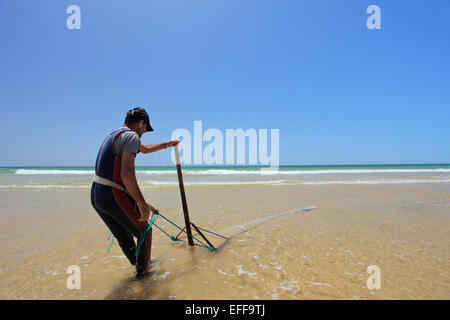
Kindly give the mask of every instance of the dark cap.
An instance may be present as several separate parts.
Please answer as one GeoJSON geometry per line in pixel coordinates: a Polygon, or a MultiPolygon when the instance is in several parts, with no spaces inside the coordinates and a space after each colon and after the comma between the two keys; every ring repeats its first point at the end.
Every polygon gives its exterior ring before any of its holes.
{"type": "Polygon", "coordinates": [[[144,120],[144,122],[147,126],[147,132],[154,131],[151,125],[150,126],[150,122],[148,114],[144,108],[137,107],[133,109],[132,109],[127,112],[127,116],[126,119],[129,120],[135,120],[139,121],[140,120],[144,120]]]}

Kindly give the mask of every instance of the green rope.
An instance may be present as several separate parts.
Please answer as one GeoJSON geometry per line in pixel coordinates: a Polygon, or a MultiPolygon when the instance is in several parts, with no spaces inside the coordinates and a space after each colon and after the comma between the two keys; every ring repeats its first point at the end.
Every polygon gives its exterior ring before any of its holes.
{"type": "Polygon", "coordinates": [[[178,239],[172,235],[171,235],[166,232],[161,228],[155,224],[153,225],[156,227],[162,232],[169,237],[172,241],[177,242],[177,241],[180,242],[182,241],[178,239]]]}
{"type": "Polygon", "coordinates": [[[142,232],[141,233],[136,247],[135,255],[137,258],[141,247],[144,242],[146,237],[146,233],[150,230],[155,221],[157,220],[159,212],[155,211],[155,214],[153,211],[150,220],[147,220],[146,224],[142,232]]]}
{"type": "Polygon", "coordinates": [[[109,240],[111,239],[111,241],[110,245],[107,250],[109,252],[114,242],[114,238],[115,238],[111,231],[109,230],[108,229],[108,233],[111,233],[109,237],[106,239],[109,240]]]}
{"type": "MultiPolygon", "coordinates": [[[[189,233],[174,223],[164,216],[158,212],[156,213],[159,215],[170,223],[177,228],[188,235],[192,236],[192,238],[199,242],[201,244],[205,247],[211,251],[215,250],[213,246],[209,246],[204,243],[195,237],[190,233],[189,233]]],[[[171,236],[169,237],[174,241],[175,237],[171,236]]]]}
{"type": "MultiPolygon", "coordinates": [[[[135,256],[137,257],[139,253],[141,247],[144,242],[146,237],[146,233],[154,226],[158,228],[162,232],[170,238],[173,242],[182,241],[169,234],[159,227],[155,222],[159,216],[160,216],[174,226],[183,232],[190,236],[212,252],[215,248],[213,246],[209,246],[204,243],[174,223],[157,211],[153,211],[150,220],[147,220],[146,224],[144,228],[141,232],[136,246],[130,248],[130,250],[136,249],[135,256]]],[[[109,229],[107,233],[111,232],[111,235],[106,239],[109,240],[112,238],[109,248],[106,250],[109,252],[111,248],[114,241],[114,237],[111,231],[109,229]]]]}

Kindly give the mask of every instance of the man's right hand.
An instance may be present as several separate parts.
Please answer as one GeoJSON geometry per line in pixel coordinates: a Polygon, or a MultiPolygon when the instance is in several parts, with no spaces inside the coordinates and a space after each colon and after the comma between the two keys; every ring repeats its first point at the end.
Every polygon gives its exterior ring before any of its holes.
{"type": "Polygon", "coordinates": [[[141,217],[137,220],[143,222],[144,222],[149,219],[150,213],[150,212],[154,212],[157,211],[154,207],[149,204],[145,202],[138,204],[141,217]]]}

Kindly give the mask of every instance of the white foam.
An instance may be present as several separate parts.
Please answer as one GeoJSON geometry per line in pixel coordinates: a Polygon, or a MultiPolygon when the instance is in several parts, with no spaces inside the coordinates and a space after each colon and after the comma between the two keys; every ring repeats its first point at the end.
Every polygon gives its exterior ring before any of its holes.
{"type": "MultiPolygon", "coordinates": [[[[334,180],[314,180],[310,181],[294,180],[254,180],[222,181],[218,180],[208,181],[184,181],[185,186],[229,186],[252,185],[270,185],[274,186],[297,185],[367,185],[390,184],[411,184],[434,183],[450,183],[450,179],[446,178],[428,177],[430,178],[416,178],[388,179],[384,178],[364,179],[334,180]]],[[[65,181],[60,184],[20,184],[16,183],[0,185],[0,189],[8,189],[6,188],[17,189],[27,188],[36,189],[48,189],[52,188],[61,189],[85,189],[91,187],[91,180],[85,184],[72,184],[72,181],[65,181]]],[[[171,181],[139,181],[140,186],[143,188],[147,188],[165,186],[178,186],[179,183],[175,179],[171,181]]]]}
{"type": "MultiPolygon", "coordinates": [[[[153,175],[177,175],[177,171],[175,170],[136,170],[136,173],[140,174],[153,175]]],[[[188,173],[186,171],[188,170],[183,170],[183,174],[184,174],[188,173]]]]}
{"type": "Polygon", "coordinates": [[[330,284],[318,282],[310,281],[305,281],[305,283],[306,283],[318,286],[324,286],[332,288],[334,288],[334,286],[330,284]]]}
{"type": "MultiPolygon", "coordinates": [[[[276,173],[276,175],[309,175],[332,174],[350,174],[373,173],[450,173],[450,169],[445,168],[403,169],[398,169],[329,169],[313,170],[309,169],[297,170],[287,170],[279,169],[276,173]]],[[[207,169],[203,170],[199,169],[190,169],[188,168],[183,170],[183,175],[261,175],[261,171],[260,168],[249,170],[223,169],[207,169]]],[[[66,170],[54,169],[50,170],[44,169],[17,169],[14,174],[27,175],[93,175],[95,170],[66,170]]],[[[137,170],[137,173],[149,175],[176,175],[177,173],[175,169],[153,170],[144,170],[137,170]]]]}
{"type": "Polygon", "coordinates": [[[241,268],[244,266],[240,265],[235,266],[238,268],[238,276],[241,276],[243,274],[247,274],[250,278],[254,279],[258,279],[258,277],[256,277],[257,272],[252,272],[246,271],[243,269],[241,268]]]}
{"type": "MultiPolygon", "coordinates": [[[[311,170],[278,170],[276,174],[281,175],[305,175],[330,174],[343,174],[341,173],[349,174],[372,173],[424,173],[428,172],[433,173],[450,173],[450,169],[437,168],[435,169],[333,169],[311,170]]],[[[223,169],[194,170],[185,169],[183,173],[190,175],[260,175],[261,173],[260,168],[252,170],[245,170],[223,169]]]]}
{"type": "Polygon", "coordinates": [[[324,185],[345,184],[366,184],[370,185],[375,184],[403,184],[426,183],[446,183],[450,182],[450,179],[376,179],[372,180],[348,180],[326,181],[308,181],[299,184],[312,185],[324,185]]]}
{"type": "Polygon", "coordinates": [[[0,189],[10,189],[8,188],[15,189],[29,189],[27,188],[36,189],[49,189],[53,188],[58,189],[84,189],[89,188],[92,186],[90,185],[21,185],[13,184],[11,185],[0,185],[0,189]]]}
{"type": "Polygon", "coordinates": [[[223,275],[227,275],[228,274],[220,269],[217,269],[218,273],[223,275]]]}
{"type": "MultiPolygon", "coordinates": [[[[266,181],[208,181],[188,182],[184,182],[184,185],[189,186],[194,186],[211,185],[209,186],[218,185],[268,185],[266,184],[275,185],[287,183],[287,180],[268,180],[266,181]]],[[[148,181],[143,183],[143,185],[166,186],[177,185],[180,183],[177,181],[148,181]]]]}
{"type": "Polygon", "coordinates": [[[15,171],[15,174],[22,175],[92,175],[96,172],[93,170],[50,170],[30,169],[19,169],[15,171]]]}

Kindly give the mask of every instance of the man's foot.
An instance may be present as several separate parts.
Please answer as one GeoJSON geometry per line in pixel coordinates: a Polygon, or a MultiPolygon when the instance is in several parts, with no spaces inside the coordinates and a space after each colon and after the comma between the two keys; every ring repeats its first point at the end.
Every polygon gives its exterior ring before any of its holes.
{"type": "Polygon", "coordinates": [[[137,279],[141,279],[146,278],[152,275],[152,272],[146,271],[148,272],[142,272],[136,271],[136,273],[135,278],[137,279]]]}
{"type": "Polygon", "coordinates": [[[150,272],[148,270],[149,268],[145,268],[141,265],[138,263],[136,263],[136,278],[139,279],[145,277],[145,276],[150,274],[150,272]],[[147,271],[145,270],[147,269],[147,271]]]}

